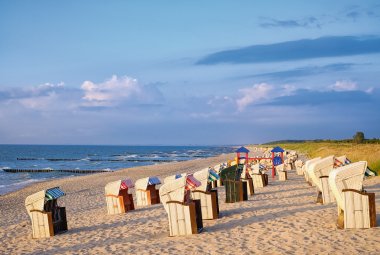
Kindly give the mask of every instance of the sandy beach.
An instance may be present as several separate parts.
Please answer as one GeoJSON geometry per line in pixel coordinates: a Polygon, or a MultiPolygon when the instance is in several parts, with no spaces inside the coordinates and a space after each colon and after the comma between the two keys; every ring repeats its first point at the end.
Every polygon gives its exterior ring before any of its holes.
{"type": "MultiPolygon", "coordinates": [[[[297,176],[294,170],[289,172],[289,180],[285,182],[270,179],[267,187],[255,190],[255,195],[250,197],[248,201],[230,204],[224,203],[225,196],[224,187],[218,187],[220,208],[220,218],[216,220],[204,221],[204,231],[200,234],[183,237],[169,237],[167,214],[161,204],[140,208],[122,215],[107,215],[104,193],[104,185],[111,181],[128,177],[134,180],[149,176],[156,176],[160,178],[177,173],[187,172],[191,173],[205,167],[214,165],[232,158],[234,153],[211,158],[126,169],[110,173],[105,173],[60,179],[34,184],[21,190],[0,197],[0,254],[46,254],[50,253],[71,254],[378,254],[380,249],[379,228],[359,230],[338,230],[335,225],[337,216],[336,204],[324,205],[316,204],[316,190],[305,182],[303,177],[297,176]],[[59,204],[66,207],[69,231],[47,239],[31,239],[31,223],[24,206],[24,201],[27,196],[40,190],[58,185],[66,192],[66,196],[60,199],[59,204]]],[[[374,177],[364,181],[364,187],[367,191],[376,193],[377,222],[380,223],[380,177],[374,177]]]]}

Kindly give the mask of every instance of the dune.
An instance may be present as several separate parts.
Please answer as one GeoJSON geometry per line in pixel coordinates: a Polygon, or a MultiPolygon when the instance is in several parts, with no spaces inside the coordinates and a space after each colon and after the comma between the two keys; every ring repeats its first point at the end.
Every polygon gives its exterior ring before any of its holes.
{"type": "MultiPolygon", "coordinates": [[[[71,254],[238,254],[376,254],[380,251],[379,228],[350,230],[341,230],[336,227],[336,205],[321,205],[315,203],[316,195],[315,188],[308,186],[303,177],[295,175],[295,170],[289,172],[288,176],[289,180],[284,183],[270,178],[268,187],[255,189],[255,195],[250,197],[248,201],[230,204],[225,203],[224,187],[218,187],[220,208],[220,219],[204,221],[204,231],[199,234],[182,237],[169,237],[167,215],[162,204],[139,208],[120,215],[107,215],[104,193],[104,185],[111,181],[128,177],[134,180],[149,176],[157,176],[162,179],[166,176],[185,172],[192,173],[205,167],[214,165],[232,158],[234,153],[211,158],[125,169],[110,173],[102,173],[85,176],[66,178],[37,183],[18,191],[0,196],[0,254],[46,254],[50,253],[71,254]],[[67,193],[59,202],[66,207],[69,231],[47,239],[31,239],[31,224],[23,203],[27,196],[40,190],[58,186],[67,193]]],[[[380,176],[365,180],[364,185],[367,191],[376,193],[376,210],[380,213],[380,176]]],[[[380,220],[378,215],[378,226],[380,220]]]]}

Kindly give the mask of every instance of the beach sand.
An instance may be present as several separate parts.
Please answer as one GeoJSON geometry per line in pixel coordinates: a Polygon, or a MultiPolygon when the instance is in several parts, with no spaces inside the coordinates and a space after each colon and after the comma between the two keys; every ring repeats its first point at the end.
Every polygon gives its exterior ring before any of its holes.
{"type": "MultiPolygon", "coordinates": [[[[303,177],[295,175],[295,171],[290,171],[288,176],[289,180],[285,182],[270,179],[269,186],[255,190],[255,195],[244,202],[229,204],[224,203],[225,196],[224,187],[219,187],[220,218],[216,220],[204,221],[204,231],[200,234],[183,237],[169,237],[167,214],[161,204],[140,208],[122,215],[107,215],[104,193],[104,185],[111,181],[128,177],[136,180],[143,177],[152,176],[164,177],[172,174],[186,172],[191,173],[201,169],[234,158],[234,153],[211,158],[126,169],[111,173],[105,173],[47,181],[42,183],[37,183],[18,191],[0,197],[0,254],[34,254],[52,253],[69,254],[379,254],[380,249],[379,228],[356,230],[340,230],[336,228],[337,209],[335,204],[327,205],[316,204],[316,190],[305,182],[303,177]],[[27,196],[40,190],[60,185],[67,195],[59,200],[61,206],[66,206],[69,231],[47,239],[31,239],[31,223],[24,206],[24,201],[27,196]]],[[[376,193],[376,206],[378,226],[380,222],[380,176],[365,180],[364,186],[367,191],[376,193]]]]}

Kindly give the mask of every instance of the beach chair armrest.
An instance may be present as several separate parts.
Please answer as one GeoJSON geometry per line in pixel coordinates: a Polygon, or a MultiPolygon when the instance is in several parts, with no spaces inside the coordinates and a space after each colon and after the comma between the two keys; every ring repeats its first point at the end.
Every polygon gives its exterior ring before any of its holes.
{"type": "Polygon", "coordinates": [[[111,197],[118,198],[120,196],[117,195],[107,194],[106,197],[111,197]]]}
{"type": "Polygon", "coordinates": [[[183,203],[185,202],[173,201],[167,201],[166,204],[175,204],[184,205],[185,206],[189,204],[183,203]]]}
{"type": "Polygon", "coordinates": [[[32,209],[32,210],[29,211],[32,212],[38,212],[44,214],[48,214],[49,212],[44,211],[36,209],[32,209]]]}
{"type": "Polygon", "coordinates": [[[207,192],[199,190],[195,190],[191,192],[196,193],[210,194],[210,192],[205,191],[207,192]]]}

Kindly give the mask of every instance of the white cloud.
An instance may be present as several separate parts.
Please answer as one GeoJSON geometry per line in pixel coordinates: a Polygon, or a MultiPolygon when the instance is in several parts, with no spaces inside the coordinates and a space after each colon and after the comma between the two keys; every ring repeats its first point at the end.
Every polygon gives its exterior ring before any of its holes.
{"type": "Polygon", "coordinates": [[[240,98],[236,100],[237,106],[239,111],[243,111],[248,105],[259,102],[265,100],[266,100],[271,97],[271,93],[274,89],[273,86],[266,83],[262,83],[258,84],[254,84],[252,87],[239,89],[239,92],[244,95],[240,98]]]}
{"type": "Polygon", "coordinates": [[[24,88],[15,88],[7,90],[3,90],[0,94],[1,94],[0,100],[5,101],[5,103],[9,105],[14,103],[22,106],[29,109],[42,110],[48,109],[51,105],[55,103],[58,98],[59,94],[63,91],[64,87],[64,83],[61,82],[57,84],[47,83],[35,86],[24,88]]]}
{"type": "Polygon", "coordinates": [[[102,83],[97,84],[90,81],[85,81],[81,86],[81,88],[84,92],[84,96],[81,98],[85,101],[83,106],[101,106],[105,107],[112,106],[127,102],[132,103],[154,103],[158,99],[162,97],[160,91],[155,87],[153,85],[148,87],[140,84],[137,79],[126,76],[119,78],[115,74],[110,79],[102,83]]]}
{"type": "Polygon", "coordinates": [[[341,81],[336,81],[335,84],[331,85],[330,88],[335,91],[353,91],[358,89],[357,84],[355,82],[343,80],[341,81]]]}

